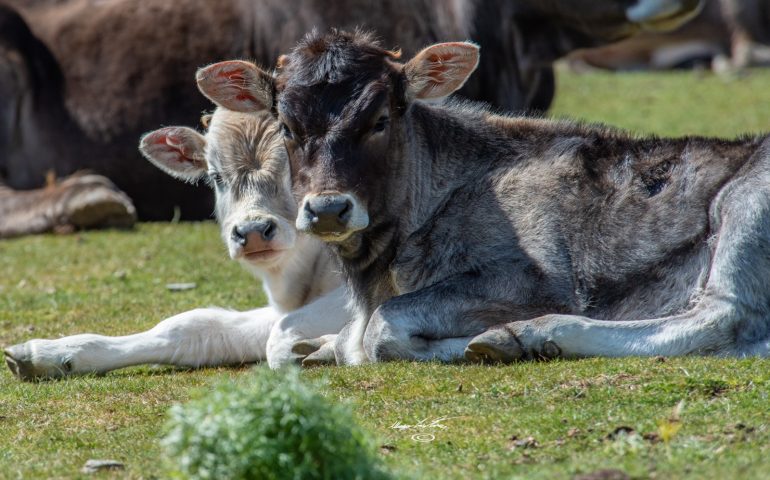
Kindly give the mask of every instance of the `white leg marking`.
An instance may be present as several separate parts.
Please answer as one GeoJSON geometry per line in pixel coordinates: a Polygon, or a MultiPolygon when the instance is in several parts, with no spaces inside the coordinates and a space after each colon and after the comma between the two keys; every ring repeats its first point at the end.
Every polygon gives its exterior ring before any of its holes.
{"type": "Polygon", "coordinates": [[[351,318],[350,312],[346,309],[348,300],[343,287],[338,288],[303,307],[288,314],[275,324],[270,333],[266,348],[268,365],[272,368],[279,368],[285,365],[300,362],[305,355],[292,352],[294,345],[301,341],[338,333],[351,318]]]}
{"type": "Polygon", "coordinates": [[[81,334],[53,340],[36,339],[6,349],[6,358],[10,368],[15,362],[16,374],[23,379],[42,377],[52,378],[75,374],[92,373],[101,373],[133,365],[148,364],[162,364],[192,367],[211,366],[254,362],[264,359],[268,335],[274,325],[282,316],[272,308],[266,307],[244,312],[237,312],[214,308],[195,309],[166,319],[147,331],[131,335],[114,337],[91,334],[81,334]]]}

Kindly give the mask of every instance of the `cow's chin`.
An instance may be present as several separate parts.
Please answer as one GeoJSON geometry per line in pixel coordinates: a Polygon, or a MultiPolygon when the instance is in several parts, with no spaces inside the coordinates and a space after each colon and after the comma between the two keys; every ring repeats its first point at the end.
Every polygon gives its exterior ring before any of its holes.
{"type": "Polygon", "coordinates": [[[277,246],[272,248],[253,251],[239,249],[235,251],[231,251],[231,258],[240,262],[252,268],[267,269],[273,268],[281,263],[285,255],[289,249],[277,246]]]}
{"type": "Polygon", "coordinates": [[[315,232],[311,231],[307,232],[322,241],[326,243],[339,244],[347,242],[354,235],[361,230],[348,230],[343,232],[315,232]]]}
{"type": "Polygon", "coordinates": [[[283,254],[285,252],[282,250],[270,249],[271,250],[266,250],[251,252],[244,252],[241,257],[246,261],[253,263],[271,263],[283,254]]]}
{"type": "Polygon", "coordinates": [[[314,225],[308,222],[296,222],[300,232],[310,235],[326,243],[335,244],[343,244],[355,239],[366,230],[369,225],[368,216],[365,216],[365,221],[357,222],[351,222],[345,230],[335,231],[321,231],[314,228],[314,225]]]}

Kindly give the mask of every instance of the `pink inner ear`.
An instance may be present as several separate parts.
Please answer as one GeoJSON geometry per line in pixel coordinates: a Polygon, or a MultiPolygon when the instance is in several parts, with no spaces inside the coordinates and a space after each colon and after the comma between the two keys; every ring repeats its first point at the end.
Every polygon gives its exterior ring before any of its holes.
{"type": "Polygon", "coordinates": [[[433,81],[438,82],[444,82],[444,74],[449,71],[449,67],[444,63],[452,60],[453,56],[454,55],[448,54],[441,55],[437,54],[433,54],[429,56],[428,61],[432,64],[430,69],[429,76],[433,81]]]}
{"type": "Polygon", "coordinates": [[[242,92],[238,94],[237,94],[235,98],[239,101],[248,101],[257,104],[258,102],[256,98],[250,94],[246,92],[242,92]]]}
{"type": "Polygon", "coordinates": [[[167,142],[167,137],[166,133],[162,131],[157,131],[152,133],[148,135],[149,143],[156,145],[165,145],[167,142]]]}
{"type": "Polygon", "coordinates": [[[220,71],[216,74],[216,77],[229,80],[228,86],[237,86],[234,82],[240,82],[241,86],[245,86],[246,82],[246,78],[244,70],[241,68],[237,69],[232,69],[228,70],[224,69],[220,71]]]}
{"type": "Polygon", "coordinates": [[[428,61],[434,63],[438,63],[445,62],[452,59],[455,55],[452,53],[448,53],[441,55],[442,54],[432,53],[429,58],[428,61]]]}
{"type": "Polygon", "coordinates": [[[478,61],[478,48],[471,44],[459,42],[433,45],[420,52],[407,66],[416,82],[414,92],[415,98],[439,98],[450,94],[461,87],[475,68],[478,61]]]}
{"type": "Polygon", "coordinates": [[[180,138],[171,134],[165,136],[165,143],[168,149],[169,150],[174,152],[178,155],[173,159],[179,163],[188,163],[193,162],[193,159],[185,152],[184,145],[180,138]]]}
{"type": "Polygon", "coordinates": [[[179,163],[189,163],[193,161],[184,151],[184,145],[182,139],[178,136],[164,129],[154,132],[148,136],[148,142],[159,152],[163,152],[166,159],[179,163]]]}
{"type": "Polygon", "coordinates": [[[237,63],[240,63],[236,61],[234,62],[223,62],[206,67],[201,73],[198,81],[201,88],[205,93],[216,101],[221,102],[225,107],[229,108],[236,107],[230,102],[250,103],[255,105],[259,104],[257,98],[248,91],[248,84],[251,73],[237,63]]]}

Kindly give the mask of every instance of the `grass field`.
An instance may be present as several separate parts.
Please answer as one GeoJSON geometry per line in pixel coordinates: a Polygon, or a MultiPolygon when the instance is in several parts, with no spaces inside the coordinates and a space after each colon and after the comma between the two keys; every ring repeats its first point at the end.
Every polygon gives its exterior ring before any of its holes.
{"type": "MultiPolygon", "coordinates": [[[[621,469],[634,478],[770,478],[770,364],[762,360],[687,359],[630,359],[615,360],[597,359],[480,367],[398,363],[350,368],[322,368],[304,372],[308,378],[326,380],[325,394],[331,399],[351,402],[361,423],[378,437],[386,463],[403,478],[567,478],[605,468],[621,469]],[[442,429],[393,429],[394,422],[409,425],[444,417],[442,429]],[[436,436],[425,443],[412,438],[417,432],[436,436]]],[[[216,305],[245,310],[265,302],[258,284],[227,258],[213,223],[194,224],[142,224],[133,232],[90,232],[69,236],[42,236],[0,242],[0,344],[6,345],[37,337],[55,337],[87,331],[122,334],[148,328],[165,317],[194,307],[216,305]],[[164,286],[172,282],[196,282],[194,290],[170,292],[164,286]]],[[[248,368],[186,371],[141,366],[104,375],[33,384],[19,382],[5,369],[0,374],[0,478],[74,478],[87,459],[116,459],[126,463],[126,470],[96,477],[162,478],[157,439],[168,407],[216,380],[248,374],[248,368]]],[[[561,75],[553,115],[607,122],[641,132],[665,135],[700,134],[731,136],[747,131],[770,130],[770,72],[753,72],[745,77],[727,80],[695,73],[561,75]]]]}

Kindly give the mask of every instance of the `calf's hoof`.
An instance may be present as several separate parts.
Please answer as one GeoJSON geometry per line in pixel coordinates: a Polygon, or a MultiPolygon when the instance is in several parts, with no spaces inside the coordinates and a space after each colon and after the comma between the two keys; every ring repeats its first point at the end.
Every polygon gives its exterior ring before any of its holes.
{"type": "Polygon", "coordinates": [[[525,358],[525,352],[515,336],[509,332],[503,329],[493,329],[485,332],[472,339],[466,348],[464,354],[466,360],[472,363],[511,363],[525,358]]]}
{"type": "Polygon", "coordinates": [[[308,339],[299,341],[294,344],[291,349],[292,353],[303,356],[307,356],[319,350],[325,343],[319,337],[314,339],[308,339]]]}
{"type": "Polygon", "coordinates": [[[334,349],[334,344],[331,342],[327,342],[314,352],[306,356],[302,361],[302,367],[313,367],[335,365],[336,363],[336,359],[334,349]]]}
{"type": "Polygon", "coordinates": [[[28,381],[33,381],[41,378],[40,372],[35,368],[23,344],[21,345],[15,345],[4,349],[4,355],[7,366],[11,371],[19,380],[28,381]]]}

